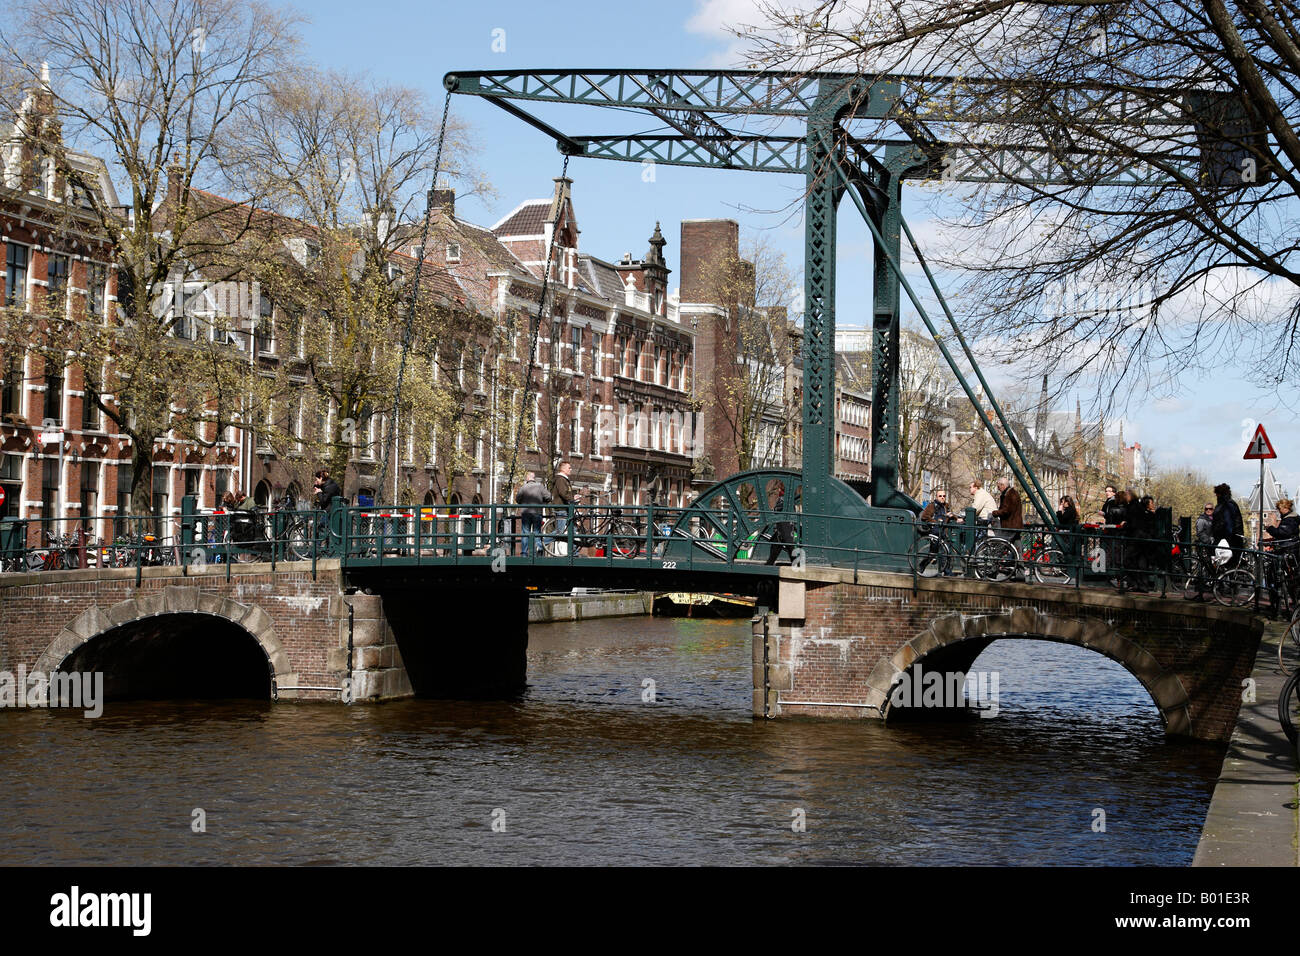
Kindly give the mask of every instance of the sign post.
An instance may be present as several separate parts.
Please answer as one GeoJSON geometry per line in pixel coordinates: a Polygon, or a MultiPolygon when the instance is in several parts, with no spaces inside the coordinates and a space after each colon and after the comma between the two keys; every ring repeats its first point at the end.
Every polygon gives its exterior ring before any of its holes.
{"type": "Polygon", "coordinates": [[[1242,459],[1249,460],[1258,459],[1260,463],[1259,498],[1259,525],[1257,535],[1257,548],[1262,551],[1262,542],[1264,506],[1264,460],[1277,458],[1277,454],[1269,439],[1262,423],[1259,423],[1242,459]]]}
{"type": "Polygon", "coordinates": [[[1257,549],[1255,599],[1255,608],[1258,610],[1263,578],[1263,551],[1262,540],[1264,524],[1264,489],[1265,459],[1275,459],[1277,455],[1269,439],[1262,423],[1259,423],[1243,457],[1244,460],[1258,459],[1260,463],[1260,476],[1258,488],[1259,502],[1259,521],[1257,533],[1257,549]]]}

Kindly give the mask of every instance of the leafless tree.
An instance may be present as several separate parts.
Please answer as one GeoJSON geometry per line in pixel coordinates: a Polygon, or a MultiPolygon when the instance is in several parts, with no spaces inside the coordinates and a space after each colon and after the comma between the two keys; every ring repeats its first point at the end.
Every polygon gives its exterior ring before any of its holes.
{"type": "Polygon", "coordinates": [[[107,321],[84,322],[69,316],[30,331],[29,346],[60,357],[71,352],[98,407],[133,444],[133,511],[141,515],[150,511],[150,472],[155,442],[173,428],[200,442],[214,434],[204,425],[247,424],[247,398],[256,390],[246,362],[210,342],[177,346],[171,334],[185,311],[159,308],[169,285],[199,261],[208,272],[237,269],[226,253],[244,236],[259,195],[254,189],[226,202],[201,201],[196,184],[222,185],[222,164],[239,124],[265,100],[295,52],[297,16],[246,0],[18,0],[0,27],[0,50],[20,82],[0,86],[4,109],[17,109],[14,96],[40,86],[52,97],[60,134],[32,144],[40,161],[52,160],[56,180],[68,184],[68,206],[86,210],[116,250],[119,302],[107,321]],[[76,150],[102,156],[126,206],[115,208],[92,180],[76,150]]]}
{"type": "Polygon", "coordinates": [[[1219,368],[1233,361],[1254,363],[1261,381],[1294,383],[1300,352],[1300,223],[1298,217],[1300,22],[1291,6],[1244,0],[1143,0],[1121,3],[1054,0],[921,0],[911,3],[828,0],[799,9],[764,2],[755,23],[736,30],[750,41],[754,65],[850,72],[871,78],[888,73],[910,74],[884,121],[849,120],[853,133],[911,140],[921,146],[923,175],[937,180],[972,179],[966,187],[944,183],[945,200],[935,207],[953,231],[953,248],[936,258],[965,277],[970,307],[967,332],[1004,358],[1029,358],[1063,384],[1086,381],[1107,406],[1130,395],[1172,389],[1188,367],[1219,368]]]}

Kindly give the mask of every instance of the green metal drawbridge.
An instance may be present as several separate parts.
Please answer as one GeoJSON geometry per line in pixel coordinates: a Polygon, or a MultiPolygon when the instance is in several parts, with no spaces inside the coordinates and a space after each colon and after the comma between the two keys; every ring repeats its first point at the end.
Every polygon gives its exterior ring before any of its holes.
{"type": "MultiPolygon", "coordinates": [[[[1074,184],[1094,158],[1046,147],[994,153],[965,153],[938,140],[918,118],[920,101],[944,96],[943,123],[1033,123],[1041,105],[1008,97],[994,116],[980,98],[963,94],[980,81],[901,76],[870,78],[849,74],[730,70],[523,70],[447,73],[443,82],[449,93],[479,96],[552,137],[565,156],[800,175],[805,178],[805,303],[803,326],[802,530],[806,550],[825,543],[883,555],[906,553],[916,503],[899,488],[900,291],[905,291],[1042,520],[1053,527],[1056,515],[1015,433],[998,405],[901,214],[901,185],[906,179],[1074,184]],[[870,228],[874,246],[874,273],[870,506],[833,475],[835,439],[835,277],[837,209],[847,195],[870,228]],[[671,133],[595,136],[567,135],[519,104],[577,104],[649,114],[671,129],[671,133]],[[1002,429],[1000,434],[901,269],[901,239],[905,234],[1002,429]],[[845,126],[853,120],[874,120],[892,130],[886,137],[855,138],[845,126]],[[773,132],[740,129],[753,118],[773,132]],[[869,517],[878,520],[837,523],[837,517],[869,517]],[[849,524],[863,540],[843,540],[849,524]]],[[[1153,111],[1145,99],[1139,116],[1134,110],[1133,91],[1100,87],[1061,91],[1086,98],[1088,109],[1131,125],[1187,127],[1189,110],[1174,100],[1153,111]]],[[[1131,164],[1100,175],[1089,165],[1087,182],[1100,186],[1152,182],[1168,173],[1131,164]]],[[[763,477],[750,473],[745,480],[761,487],[763,477]]],[[[772,472],[788,481],[790,472],[772,472]]]]}

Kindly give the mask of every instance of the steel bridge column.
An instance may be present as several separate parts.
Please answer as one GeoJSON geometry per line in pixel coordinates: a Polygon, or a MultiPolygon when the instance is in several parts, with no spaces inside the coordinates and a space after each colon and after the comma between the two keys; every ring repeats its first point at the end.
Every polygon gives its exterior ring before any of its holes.
{"type": "Polygon", "coordinates": [[[847,85],[823,87],[808,117],[805,216],[805,294],[803,344],[802,435],[802,473],[803,541],[815,543],[828,540],[827,525],[831,508],[830,480],[835,464],[835,295],[836,211],[843,191],[832,165],[837,162],[834,139],[838,116],[846,109],[852,90],[847,85]]]}
{"type": "MultiPolygon", "coordinates": [[[[898,278],[889,264],[889,257],[900,263],[901,176],[882,170],[876,174],[875,188],[869,192],[874,200],[869,211],[886,244],[884,249],[873,239],[874,258],[873,350],[872,355],[871,504],[878,507],[909,507],[910,501],[900,493],[900,441],[899,428],[901,392],[899,351],[900,347],[900,287],[898,278]]],[[[887,149],[885,165],[889,169],[892,147],[887,149]]]]}

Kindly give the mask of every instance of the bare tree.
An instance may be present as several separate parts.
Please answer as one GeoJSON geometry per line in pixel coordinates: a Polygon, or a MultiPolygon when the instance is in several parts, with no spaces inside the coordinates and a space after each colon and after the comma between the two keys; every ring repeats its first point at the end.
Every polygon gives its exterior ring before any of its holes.
{"type": "Polygon", "coordinates": [[[1300,351],[1300,231],[1298,217],[1300,23],[1289,6],[1245,0],[1143,0],[1123,3],[1052,0],[924,0],[914,3],[828,0],[800,10],[764,2],[759,23],[737,30],[751,41],[754,64],[875,75],[909,73],[884,121],[850,120],[854,134],[918,142],[930,178],[971,180],[956,202],[937,207],[958,238],[943,262],[965,275],[973,306],[968,329],[1006,358],[1029,357],[1063,384],[1086,380],[1108,405],[1121,395],[1173,389],[1188,367],[1220,368],[1233,359],[1255,363],[1262,382],[1294,382],[1300,351]]]}
{"type": "Polygon", "coordinates": [[[227,170],[250,188],[261,188],[279,215],[256,221],[265,230],[269,255],[247,264],[287,317],[285,333],[290,347],[279,367],[278,391],[286,405],[308,402],[316,428],[272,428],[268,434],[281,452],[298,454],[308,467],[323,460],[340,476],[352,456],[394,459],[392,479],[403,461],[433,461],[435,436],[443,454],[436,456],[453,471],[464,468],[485,419],[485,406],[469,397],[486,390],[483,342],[492,336],[491,318],[475,310],[476,300],[420,247],[427,196],[439,160],[445,176],[469,175],[464,127],[454,123],[443,128],[420,91],[380,84],[362,77],[303,69],[281,79],[261,110],[250,116],[242,134],[240,159],[227,170]],[[391,421],[400,366],[402,382],[397,424],[391,421]],[[412,312],[410,295],[419,263],[419,293],[412,312]],[[411,342],[402,368],[402,342],[411,342]]]}
{"type": "Polygon", "coordinates": [[[155,442],[173,428],[187,439],[205,442],[225,424],[247,425],[258,383],[248,363],[213,341],[176,343],[173,333],[186,311],[161,307],[170,286],[201,261],[208,275],[238,272],[229,249],[245,238],[259,194],[254,190],[228,202],[201,201],[195,182],[221,183],[222,160],[235,128],[264,101],[296,48],[296,16],[245,0],[21,0],[10,26],[0,26],[0,48],[22,83],[0,86],[4,108],[16,109],[13,92],[38,87],[50,98],[57,121],[34,146],[38,163],[48,163],[51,181],[66,185],[66,206],[86,211],[116,250],[119,300],[106,317],[60,316],[25,331],[27,344],[62,364],[65,354],[81,369],[89,396],[133,444],[133,512],[150,512],[150,474],[155,442]],[[126,206],[112,207],[79,150],[103,155],[126,206]]]}

